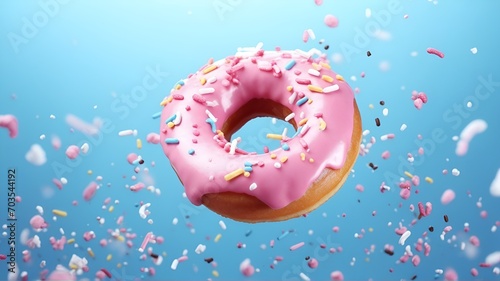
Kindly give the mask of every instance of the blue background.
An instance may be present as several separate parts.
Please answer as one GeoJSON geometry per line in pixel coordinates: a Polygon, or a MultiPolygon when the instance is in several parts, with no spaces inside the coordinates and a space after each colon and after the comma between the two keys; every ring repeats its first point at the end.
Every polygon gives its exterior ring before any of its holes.
{"type": "MultiPolygon", "coordinates": [[[[0,130],[0,171],[5,189],[8,167],[17,170],[17,194],[23,198],[17,206],[17,239],[23,229],[30,229],[29,219],[37,213],[35,206],[43,206],[49,231],[39,233],[43,247],[31,250],[32,263],[22,263],[22,253],[27,247],[18,243],[17,256],[20,270],[28,272],[31,281],[37,278],[42,259],[51,272],[59,262],[67,267],[72,253],[89,259],[90,272],[78,277],[93,280],[96,270],[107,268],[118,281],[139,278],[147,280],[298,280],[301,271],[313,280],[329,280],[331,271],[341,270],[346,280],[408,280],[417,274],[417,280],[433,280],[437,268],[454,268],[461,279],[472,279],[470,268],[478,268],[482,280],[500,279],[491,269],[478,267],[487,255],[500,249],[499,231],[491,232],[491,227],[500,220],[500,199],[490,196],[489,187],[500,165],[498,147],[500,87],[496,85],[485,100],[474,97],[481,78],[500,81],[498,1],[394,1],[400,9],[388,9],[389,1],[326,1],[319,7],[312,1],[221,0],[217,1],[40,1],[1,1],[0,9],[0,114],[14,114],[19,122],[19,136],[12,140],[5,129],[0,130]],[[192,206],[182,195],[183,189],[160,146],[145,143],[146,134],[159,131],[159,122],[150,116],[161,109],[159,103],[177,81],[196,71],[210,58],[219,59],[235,53],[237,47],[254,46],[263,41],[265,49],[304,49],[330,47],[326,53],[331,58],[342,55],[344,60],[332,63],[334,69],[360,90],[356,97],[364,121],[363,128],[378,140],[367,155],[358,159],[353,173],[340,191],[330,200],[308,216],[282,222],[251,225],[222,218],[203,207],[192,206]],[[417,252],[422,259],[420,266],[395,263],[404,251],[394,230],[400,222],[413,232],[406,244],[413,245],[431,224],[436,230],[425,240],[433,247],[429,257],[417,252]],[[133,184],[134,167],[125,162],[130,151],[143,156],[161,196],[145,191],[134,193],[124,187],[133,184]],[[137,249],[148,230],[165,238],[163,245],[153,245],[154,252],[167,254],[155,277],[140,273],[140,268],[154,266],[151,260],[140,261],[137,249]],[[124,226],[137,235],[132,249],[100,248],[98,240],[110,238],[106,230],[118,228],[114,221],[120,214],[125,216],[124,226]],[[466,156],[457,158],[453,139],[471,121],[479,118],[488,122],[488,131],[475,137],[466,156]],[[72,132],[64,120],[67,114],[73,114],[90,123],[96,116],[110,123],[109,130],[92,139],[78,131],[72,132]],[[160,69],[158,84],[141,100],[127,107],[122,101],[148,74],[148,69],[160,69]],[[406,169],[421,177],[422,183],[407,201],[400,199],[397,182],[406,169]],[[54,251],[48,241],[50,236],[60,237],[59,228],[63,228],[68,239],[73,230],[80,249],[67,244],[63,251],[54,251]],[[39,167],[26,162],[25,155],[33,143],[39,143],[47,153],[47,163],[39,167]],[[409,205],[429,201],[434,205],[433,214],[410,226],[417,213],[409,212],[409,205]],[[67,160],[64,151],[70,144],[90,143],[90,151],[73,162],[67,160]],[[82,189],[99,175],[103,177],[101,188],[89,203],[81,199],[82,189]],[[407,154],[419,148],[418,134],[423,135],[425,155],[416,157],[413,166],[402,167],[407,154]],[[410,98],[412,89],[427,93],[429,101],[419,112],[410,98]],[[246,279],[239,271],[239,264],[247,258],[261,271],[246,279]],[[136,203],[151,202],[151,225],[138,216],[136,203]],[[118,137],[118,131],[135,128],[144,144],[141,150],[136,149],[134,137],[118,137]],[[446,188],[456,191],[456,199],[446,207],[440,203],[440,196],[446,188]],[[372,37],[371,28],[377,25],[391,35],[390,41],[372,37]],[[322,22],[326,14],[334,14],[339,20],[338,28],[329,28],[322,22]],[[186,248],[189,258],[174,271],[169,268],[172,260],[181,256],[186,248]],[[103,199],[120,200],[112,213],[101,208],[103,199]],[[304,44],[301,33],[308,28],[313,29],[317,38],[304,44]],[[69,216],[53,221],[50,212],[54,208],[66,210],[69,216]],[[268,242],[287,230],[294,230],[271,249],[268,242]],[[63,176],[68,179],[68,184],[58,191],[51,180],[63,176]],[[444,60],[426,53],[428,46],[445,52],[444,60]],[[54,134],[62,139],[61,150],[53,150],[50,140],[54,134]],[[319,268],[309,269],[305,260],[306,255],[319,260],[319,268]],[[468,243],[470,235],[479,236],[482,245],[476,249],[468,243]],[[86,243],[82,238],[83,231],[96,232],[97,238],[86,243]],[[446,136],[444,142],[431,141],[434,129],[446,136]],[[443,242],[439,236],[446,224],[454,227],[443,242]],[[396,246],[392,258],[382,251],[386,243],[396,246]],[[68,167],[61,176],[52,168],[55,162],[68,167]],[[460,176],[442,175],[442,169],[461,170],[460,176]],[[193,252],[199,243],[207,245],[207,250],[199,256],[193,252]],[[397,138],[383,142],[379,137],[393,131],[397,138]],[[289,252],[289,246],[304,241],[305,246],[294,252],[289,252]],[[384,180],[391,188],[390,192],[380,193],[379,186],[384,180]],[[202,260],[212,256],[218,265],[214,268],[202,260]],[[328,248],[342,246],[344,252],[329,254],[328,248]],[[48,17],[42,6],[56,3],[48,17]],[[379,154],[390,149],[391,158],[383,161],[379,154]],[[95,250],[95,259],[90,258],[85,250],[88,246],[95,250]],[[26,34],[27,21],[39,25],[26,34]],[[269,268],[276,256],[283,256],[284,260],[269,268]],[[365,187],[363,194],[354,190],[357,183],[365,187]],[[468,234],[462,230],[466,221],[472,227],[468,234]],[[363,229],[367,231],[362,239],[353,237],[363,229]],[[372,18],[365,17],[365,8],[372,8],[372,18]],[[228,228],[223,231],[217,223],[222,219],[228,228]],[[368,165],[371,161],[380,167],[374,172],[368,165]],[[96,216],[105,217],[105,225],[99,225],[96,216]],[[381,70],[380,63],[390,64],[388,71],[381,70]],[[374,117],[380,117],[382,125],[375,127],[374,117]],[[422,180],[427,176],[434,178],[433,185],[422,180]],[[482,219],[478,213],[488,210],[488,218],[482,219]],[[409,125],[405,132],[398,131],[402,123],[409,125]],[[217,244],[213,240],[219,232],[223,236],[217,244]],[[389,116],[382,116],[383,107],[389,108],[389,116]],[[340,226],[340,233],[333,233],[332,226],[340,226]],[[465,242],[467,251],[460,250],[460,243],[465,242]],[[125,271],[115,267],[126,262],[125,271]],[[463,109],[464,115],[455,112],[455,107],[463,109]],[[450,219],[448,224],[442,220],[446,213],[450,219]],[[114,255],[110,262],[105,259],[109,253],[114,255]],[[212,275],[213,269],[218,270],[219,278],[212,275]],[[171,223],[175,217],[180,221],[176,226],[171,223]],[[80,202],[75,208],[71,203],[74,199],[80,202]],[[373,253],[365,253],[374,244],[373,253]],[[246,248],[236,248],[240,241],[246,248]],[[483,208],[475,206],[480,199],[483,208]],[[478,54],[470,53],[477,46],[478,54]],[[448,242],[454,234],[457,240],[448,242]]],[[[285,125],[280,120],[275,126],[268,117],[248,123],[236,136],[248,137],[257,135],[261,146],[277,144],[262,137],[269,131],[280,133],[285,125]]],[[[6,254],[6,238],[0,239],[0,253],[6,254]]],[[[6,190],[1,193],[2,207],[7,205],[6,190]]],[[[8,278],[6,270],[0,272],[0,279],[8,278]]]]}

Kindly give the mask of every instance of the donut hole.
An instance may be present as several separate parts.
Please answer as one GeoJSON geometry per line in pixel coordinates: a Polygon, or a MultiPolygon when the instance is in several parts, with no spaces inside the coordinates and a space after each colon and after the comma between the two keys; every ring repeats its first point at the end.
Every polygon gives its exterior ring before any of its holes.
{"type": "Polygon", "coordinates": [[[276,134],[281,135],[284,129],[287,128],[287,136],[291,137],[297,132],[297,124],[293,118],[287,122],[284,119],[293,111],[279,103],[266,99],[253,99],[246,103],[228,118],[224,123],[221,129],[226,140],[230,142],[240,136],[242,141],[238,144],[238,148],[251,152],[263,153],[264,146],[268,147],[270,151],[274,150],[280,146],[280,141],[267,138],[267,134],[276,134]],[[274,125],[272,121],[273,118],[277,118],[274,125]]]}

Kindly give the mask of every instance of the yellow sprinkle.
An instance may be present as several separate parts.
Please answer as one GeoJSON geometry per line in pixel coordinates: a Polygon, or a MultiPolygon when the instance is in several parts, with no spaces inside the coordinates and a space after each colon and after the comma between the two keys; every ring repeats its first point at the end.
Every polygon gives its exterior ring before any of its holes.
{"type": "Polygon", "coordinates": [[[287,86],[287,90],[288,92],[292,92],[293,90],[293,86],[287,86]]]}
{"type": "Polygon", "coordinates": [[[308,85],[308,89],[312,92],[316,92],[321,93],[323,92],[323,89],[321,87],[313,85],[308,85]]]}
{"type": "Polygon", "coordinates": [[[124,242],[125,241],[125,237],[121,235],[117,237],[117,240],[120,242],[124,242]]]}
{"type": "Polygon", "coordinates": [[[313,163],[314,161],[313,157],[312,159],[311,157],[309,160],[310,163],[313,163]]]}
{"type": "Polygon", "coordinates": [[[325,130],[327,125],[323,118],[319,118],[320,124],[319,123],[319,128],[322,132],[323,131],[325,130]]]}
{"type": "Polygon", "coordinates": [[[433,183],[433,179],[429,177],[427,177],[426,176],[425,181],[431,184],[433,183]]]}
{"type": "Polygon", "coordinates": [[[345,81],[343,77],[344,76],[342,76],[338,74],[337,73],[336,78],[337,80],[341,81],[345,81]]]}
{"type": "Polygon", "coordinates": [[[113,212],[114,208],[114,206],[110,206],[108,210],[109,212],[113,212]]]}
{"type": "Polygon", "coordinates": [[[214,277],[219,277],[219,275],[218,271],[214,270],[213,269],[212,274],[214,277]]]}
{"type": "Polygon", "coordinates": [[[106,260],[109,261],[112,259],[112,254],[108,254],[106,260]]]}
{"type": "Polygon", "coordinates": [[[172,122],[168,122],[167,125],[169,128],[172,128],[176,125],[172,122]]]}
{"type": "Polygon", "coordinates": [[[312,63],[312,65],[314,69],[319,71],[319,69],[320,71],[322,67],[318,64],[316,63],[312,63]]]}
{"type": "Polygon", "coordinates": [[[309,104],[313,103],[313,100],[312,99],[308,99],[307,103],[309,104]]]}
{"type": "Polygon", "coordinates": [[[244,169],[240,168],[241,169],[238,169],[225,175],[224,178],[227,181],[229,181],[245,173],[244,169]]]}
{"type": "Polygon", "coordinates": [[[141,139],[137,139],[136,141],[136,145],[138,149],[141,149],[142,147],[142,143],[141,139]]]}
{"type": "Polygon", "coordinates": [[[163,258],[164,257],[168,256],[167,255],[167,254],[164,250],[162,253],[163,258]]]}
{"type": "Polygon", "coordinates": [[[87,173],[88,175],[92,175],[93,171],[92,173],[92,170],[88,170],[87,173]]]}
{"type": "Polygon", "coordinates": [[[284,156],[283,157],[282,156],[280,160],[283,164],[284,163],[288,160],[288,157],[284,156]]]}
{"type": "Polygon", "coordinates": [[[55,209],[53,210],[52,211],[53,214],[61,217],[65,217],[67,216],[67,212],[60,210],[55,209]]]}
{"type": "Polygon", "coordinates": [[[213,64],[209,65],[208,67],[204,68],[202,72],[203,74],[207,74],[214,70],[218,68],[218,66],[213,64]]]}
{"type": "Polygon", "coordinates": [[[323,68],[324,67],[328,69],[331,69],[331,66],[328,64],[324,62],[320,62],[320,64],[323,68]]]}
{"type": "Polygon", "coordinates": [[[365,260],[365,262],[370,262],[370,261],[369,257],[366,257],[365,260]]]}
{"type": "Polygon", "coordinates": [[[298,124],[299,127],[302,126],[307,123],[308,119],[309,118],[305,118],[301,120],[300,120],[298,124]]]}
{"type": "Polygon", "coordinates": [[[224,134],[221,130],[217,130],[216,132],[218,136],[223,137],[224,135],[224,134]]]}
{"type": "Polygon", "coordinates": [[[95,256],[95,255],[91,248],[88,248],[87,251],[90,256],[90,257],[94,258],[95,256]]]}
{"type": "Polygon", "coordinates": [[[219,232],[219,235],[218,233],[214,239],[214,243],[215,241],[217,243],[221,238],[222,236],[219,232]]]}
{"type": "Polygon", "coordinates": [[[406,171],[404,173],[407,177],[412,178],[413,176],[410,172],[406,171]]]}
{"type": "Polygon", "coordinates": [[[167,97],[167,101],[168,103],[172,102],[173,98],[172,94],[171,96],[167,97]]]}
{"type": "Polygon", "coordinates": [[[168,103],[167,98],[164,98],[160,104],[160,106],[164,106],[163,107],[167,105],[168,103]]]}
{"type": "Polygon", "coordinates": [[[245,170],[244,175],[245,177],[249,177],[250,176],[250,172],[246,171],[245,170]]]}
{"type": "Polygon", "coordinates": [[[305,159],[305,153],[300,153],[301,160],[304,161],[305,159]]]}
{"type": "Polygon", "coordinates": [[[271,159],[276,159],[277,157],[277,155],[273,153],[270,155],[271,159]]]}
{"type": "Polygon", "coordinates": [[[369,230],[369,232],[373,232],[375,230],[371,227],[367,230],[369,230]]]}
{"type": "Polygon", "coordinates": [[[67,244],[71,244],[75,242],[75,239],[73,238],[71,238],[67,240],[67,244]]]}
{"type": "Polygon", "coordinates": [[[372,109],[374,108],[373,104],[369,104],[369,108],[372,109]]]}
{"type": "Polygon", "coordinates": [[[175,90],[179,90],[182,86],[180,84],[176,84],[175,86],[175,90]]]}
{"type": "Polygon", "coordinates": [[[266,137],[271,139],[278,140],[282,140],[282,135],[278,134],[267,134],[266,137]]]}
{"type": "Polygon", "coordinates": [[[78,265],[74,264],[70,264],[69,266],[71,270],[72,269],[77,270],[78,269],[78,265]]]}
{"type": "Polygon", "coordinates": [[[202,77],[200,80],[201,85],[205,85],[205,84],[207,81],[205,77],[202,77]]]}
{"type": "Polygon", "coordinates": [[[326,75],[322,75],[322,80],[324,80],[324,81],[332,83],[334,80],[331,76],[326,75]]]}

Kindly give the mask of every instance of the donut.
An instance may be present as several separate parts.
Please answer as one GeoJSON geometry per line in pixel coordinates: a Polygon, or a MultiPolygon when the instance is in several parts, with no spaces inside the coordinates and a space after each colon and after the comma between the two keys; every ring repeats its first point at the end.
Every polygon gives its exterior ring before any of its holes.
{"type": "Polygon", "coordinates": [[[305,215],[320,206],[336,193],[346,180],[358,156],[362,136],[361,118],[352,90],[342,77],[331,70],[325,55],[313,51],[291,50],[293,51],[255,49],[240,51],[219,61],[210,60],[195,73],[177,82],[160,104],[163,108],[161,112],[154,114],[152,118],[160,118],[160,143],[165,154],[185,189],[185,194],[192,204],[201,205],[227,218],[249,223],[281,221],[305,215]],[[241,138],[231,139],[232,135],[247,122],[255,117],[274,117],[289,122],[297,131],[293,134],[282,132],[270,133],[266,136],[281,145],[273,151],[246,151],[238,147],[241,138]]]}

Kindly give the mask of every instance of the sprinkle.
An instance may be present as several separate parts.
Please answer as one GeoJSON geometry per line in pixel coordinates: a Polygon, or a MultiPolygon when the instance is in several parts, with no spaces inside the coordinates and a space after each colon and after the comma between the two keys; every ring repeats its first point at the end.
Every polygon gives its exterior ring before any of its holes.
{"type": "Polygon", "coordinates": [[[234,155],[236,150],[236,146],[238,142],[238,139],[235,139],[231,142],[229,154],[234,155]]]}
{"type": "Polygon", "coordinates": [[[219,233],[219,235],[218,233],[214,239],[215,244],[216,243],[221,239],[222,235],[219,233]]]}
{"type": "Polygon", "coordinates": [[[250,173],[251,172],[245,171],[243,175],[245,175],[243,176],[248,178],[250,175],[250,173]]]}
{"type": "Polygon", "coordinates": [[[320,123],[319,128],[322,132],[323,131],[325,130],[327,125],[323,118],[319,118],[320,123]]]}
{"type": "Polygon", "coordinates": [[[206,110],[205,111],[205,112],[208,116],[213,122],[217,122],[218,119],[216,118],[215,117],[208,109],[206,110]]]}
{"type": "Polygon", "coordinates": [[[433,183],[433,179],[429,177],[427,177],[426,176],[425,181],[431,184],[433,183]]]}
{"type": "Polygon", "coordinates": [[[131,135],[133,134],[133,130],[125,130],[121,131],[117,134],[120,136],[126,136],[131,135]]]}
{"type": "Polygon", "coordinates": [[[213,276],[215,277],[219,277],[219,274],[217,270],[213,270],[212,273],[213,276]]]}
{"type": "Polygon", "coordinates": [[[313,76],[318,77],[321,75],[319,71],[314,69],[309,69],[308,71],[308,75],[309,74],[313,76]]]}
{"type": "Polygon", "coordinates": [[[298,124],[300,126],[302,126],[308,122],[308,118],[303,118],[305,119],[300,120],[298,124]]]}
{"type": "Polygon", "coordinates": [[[304,161],[305,161],[305,153],[300,153],[301,160],[304,161]]]}
{"type": "Polygon", "coordinates": [[[136,141],[136,145],[137,149],[141,149],[142,147],[142,140],[141,139],[137,139],[136,141]]]}
{"type": "Polygon", "coordinates": [[[284,120],[287,122],[294,118],[295,117],[295,113],[291,112],[293,113],[290,113],[290,114],[286,116],[284,120]]]}
{"type": "Polygon", "coordinates": [[[437,56],[441,58],[444,58],[444,53],[443,53],[440,51],[434,48],[428,48],[427,51],[427,53],[436,55],[437,56]]]}
{"type": "Polygon", "coordinates": [[[264,71],[272,71],[273,69],[271,63],[267,61],[259,61],[257,62],[258,68],[259,70],[264,71]]]}
{"type": "Polygon", "coordinates": [[[404,244],[407,239],[411,234],[412,233],[408,230],[405,232],[404,232],[400,238],[398,243],[401,245],[405,245],[404,244]]]}
{"type": "Polygon", "coordinates": [[[407,177],[412,178],[413,178],[413,176],[410,172],[406,171],[404,173],[407,177]]]}
{"type": "Polygon", "coordinates": [[[336,79],[341,81],[345,81],[343,77],[344,76],[342,76],[338,74],[336,75],[336,79]]]}
{"type": "Polygon", "coordinates": [[[266,137],[270,139],[278,140],[282,140],[282,135],[276,134],[267,134],[266,137]]]}
{"type": "Polygon", "coordinates": [[[152,232],[148,232],[144,238],[142,243],[139,249],[137,250],[142,253],[145,249],[151,238],[152,234],[152,232]]]}
{"type": "Polygon", "coordinates": [[[94,258],[95,257],[94,253],[90,247],[88,249],[87,247],[87,252],[90,256],[90,257],[94,258]]]}
{"type": "Polygon", "coordinates": [[[283,232],[278,238],[277,236],[277,240],[280,240],[287,236],[290,232],[288,231],[283,232]]]}
{"type": "Polygon", "coordinates": [[[299,135],[302,137],[307,133],[310,127],[308,124],[305,124],[300,131],[299,135]]]}
{"type": "Polygon", "coordinates": [[[286,151],[289,151],[290,149],[289,145],[286,143],[285,143],[282,145],[282,149],[286,151]]]}
{"type": "Polygon", "coordinates": [[[215,133],[217,132],[215,131],[217,131],[215,122],[210,118],[208,118],[207,120],[206,118],[206,123],[210,124],[211,126],[212,132],[215,133]]]}
{"type": "Polygon", "coordinates": [[[306,98],[304,95],[304,97],[297,101],[296,105],[299,106],[301,106],[309,100],[307,96],[306,98]]]}
{"type": "Polygon", "coordinates": [[[224,230],[226,230],[226,226],[224,222],[221,220],[219,222],[219,226],[224,230]]]}
{"type": "Polygon", "coordinates": [[[200,78],[200,83],[201,85],[205,85],[207,81],[208,80],[204,77],[200,78]]]}
{"type": "Polygon", "coordinates": [[[286,88],[288,92],[292,92],[293,90],[293,86],[289,85],[290,86],[286,86],[288,87],[286,88]]]}
{"type": "Polygon", "coordinates": [[[288,99],[289,103],[292,104],[294,103],[295,99],[296,99],[298,94],[296,93],[298,92],[293,92],[292,94],[288,99]]]}
{"type": "Polygon", "coordinates": [[[337,84],[333,84],[335,85],[329,86],[323,89],[323,93],[329,93],[334,92],[338,90],[339,90],[339,86],[337,84]]]}
{"type": "Polygon", "coordinates": [[[253,183],[249,186],[249,190],[252,191],[256,189],[257,188],[257,184],[255,182],[253,183]]]}
{"type": "Polygon", "coordinates": [[[306,141],[302,138],[300,138],[299,141],[303,148],[307,150],[308,149],[308,145],[306,141]]]}
{"type": "Polygon", "coordinates": [[[252,172],[253,170],[253,168],[248,166],[245,166],[244,170],[246,171],[244,172],[252,172]]]}
{"type": "Polygon", "coordinates": [[[334,79],[330,76],[326,75],[322,75],[321,79],[327,82],[331,82],[330,83],[334,81],[334,79]]]}
{"type": "Polygon", "coordinates": [[[278,169],[281,168],[281,164],[279,162],[275,162],[274,165],[274,167],[278,169]]]}
{"type": "Polygon", "coordinates": [[[179,263],[178,259],[174,259],[172,262],[171,267],[172,270],[176,270],[177,267],[179,263]]]}
{"type": "Polygon", "coordinates": [[[288,160],[288,157],[286,156],[284,156],[280,158],[280,160],[283,164],[284,163],[288,160]]]}
{"type": "Polygon", "coordinates": [[[206,250],[206,246],[202,244],[200,244],[196,247],[195,252],[196,254],[200,254],[204,252],[206,250]]]}
{"type": "Polygon", "coordinates": [[[175,124],[172,122],[168,122],[167,125],[170,129],[171,128],[175,127],[175,124]]]}
{"type": "Polygon", "coordinates": [[[285,68],[286,70],[290,70],[296,65],[296,61],[292,59],[293,60],[291,60],[286,64],[285,68]]]}
{"type": "Polygon", "coordinates": [[[305,273],[301,272],[299,275],[302,280],[305,281],[309,281],[311,280],[305,273]]]}
{"type": "Polygon", "coordinates": [[[229,173],[224,176],[224,179],[227,181],[229,181],[241,175],[245,172],[244,169],[240,169],[242,168],[238,169],[237,169],[232,172],[229,173]]]}
{"type": "Polygon", "coordinates": [[[61,217],[65,217],[67,216],[67,212],[60,210],[55,209],[53,210],[52,211],[53,214],[61,217]]]}
{"type": "Polygon", "coordinates": [[[381,123],[380,124],[380,119],[379,118],[375,118],[375,122],[377,127],[379,127],[381,123]]]}
{"type": "Polygon", "coordinates": [[[243,164],[248,167],[250,167],[254,165],[250,162],[247,161],[243,164]]]}
{"type": "Polygon", "coordinates": [[[177,115],[175,114],[174,114],[165,120],[165,124],[169,124],[167,123],[171,122],[176,119],[177,115]]]}
{"type": "Polygon", "coordinates": [[[179,144],[179,139],[175,138],[166,138],[165,141],[166,144],[179,144]]]}
{"type": "Polygon", "coordinates": [[[207,88],[201,88],[198,90],[199,94],[203,95],[206,94],[211,94],[215,92],[215,89],[211,87],[207,88]]]}
{"type": "Polygon", "coordinates": [[[218,79],[214,76],[210,77],[209,77],[207,81],[208,83],[212,84],[216,82],[217,80],[218,79]]]}
{"type": "Polygon", "coordinates": [[[295,79],[296,83],[297,83],[301,85],[309,85],[311,84],[311,80],[302,78],[297,78],[295,79]]]}
{"type": "Polygon", "coordinates": [[[310,163],[314,163],[314,159],[312,158],[310,158],[309,161],[310,163]]]}
{"type": "Polygon", "coordinates": [[[320,62],[320,64],[323,68],[324,67],[328,69],[331,69],[331,67],[328,63],[322,62],[320,62]]]}
{"type": "Polygon", "coordinates": [[[273,153],[270,155],[271,159],[276,159],[277,157],[277,155],[273,153]]]}
{"type": "Polygon", "coordinates": [[[202,70],[202,72],[203,74],[207,74],[214,70],[218,68],[218,66],[214,64],[212,64],[208,66],[202,70]]]}
{"type": "Polygon", "coordinates": [[[319,69],[320,71],[322,67],[318,64],[316,63],[312,63],[312,65],[314,69],[319,71],[319,69]]]}
{"type": "Polygon", "coordinates": [[[197,94],[194,94],[192,97],[192,99],[198,103],[203,104],[207,103],[206,102],[206,99],[201,96],[197,94]]]}
{"type": "Polygon", "coordinates": [[[323,91],[323,89],[321,87],[313,85],[308,85],[308,89],[312,92],[322,93],[323,91]]]}
{"type": "Polygon", "coordinates": [[[152,115],[153,120],[154,119],[156,119],[160,117],[161,116],[161,112],[158,112],[152,115]]]}
{"type": "Polygon", "coordinates": [[[301,243],[298,243],[290,247],[290,251],[294,251],[298,249],[303,246],[304,246],[305,243],[303,242],[299,242],[301,243]]]}
{"type": "Polygon", "coordinates": [[[188,152],[189,155],[193,155],[195,152],[195,150],[193,149],[189,149],[188,152]]]}

